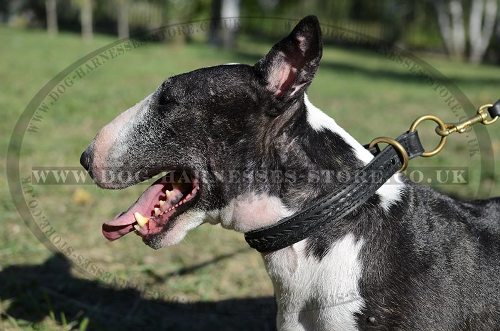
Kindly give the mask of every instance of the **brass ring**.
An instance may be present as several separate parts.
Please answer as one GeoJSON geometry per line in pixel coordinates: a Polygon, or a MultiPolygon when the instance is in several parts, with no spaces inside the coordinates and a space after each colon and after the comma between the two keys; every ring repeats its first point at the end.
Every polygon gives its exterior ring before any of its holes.
{"type": "Polygon", "coordinates": [[[456,126],[452,124],[445,124],[446,129],[444,130],[441,129],[440,126],[436,126],[435,131],[439,136],[447,136],[456,131],[456,126]],[[452,131],[450,130],[455,129],[452,131]]]}
{"type": "MultiPolygon", "coordinates": [[[[433,115],[426,115],[421,117],[414,121],[409,130],[410,132],[414,132],[420,123],[426,120],[430,120],[438,124],[440,130],[443,132],[448,129],[446,125],[442,120],[437,117],[433,115]]],[[[423,152],[422,155],[424,157],[430,157],[435,155],[441,151],[445,145],[446,143],[446,136],[441,136],[441,138],[437,146],[434,150],[427,152],[423,152]]]]}
{"type": "Polygon", "coordinates": [[[399,142],[392,138],[386,137],[377,137],[370,142],[369,147],[370,148],[379,143],[382,142],[386,143],[394,147],[399,154],[403,160],[403,164],[401,168],[400,168],[398,172],[402,172],[407,169],[409,162],[409,157],[407,152],[405,149],[399,142]]]}
{"type": "Polygon", "coordinates": [[[487,120],[488,114],[489,114],[488,109],[489,108],[493,106],[493,104],[487,104],[483,105],[479,108],[478,113],[479,114],[483,117],[482,123],[486,125],[488,125],[493,123],[497,121],[499,117],[497,116],[491,119],[492,120],[487,120]],[[483,115],[484,113],[484,117],[483,115]]]}

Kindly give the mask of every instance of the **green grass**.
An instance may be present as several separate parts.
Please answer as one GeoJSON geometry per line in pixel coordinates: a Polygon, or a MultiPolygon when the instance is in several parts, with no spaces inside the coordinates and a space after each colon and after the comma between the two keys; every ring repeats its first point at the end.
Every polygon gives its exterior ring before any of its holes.
{"type": "MultiPolygon", "coordinates": [[[[171,248],[154,251],[143,245],[133,234],[113,243],[106,242],[100,234],[100,223],[127,207],[145,186],[116,191],[105,191],[92,186],[37,186],[36,191],[44,213],[57,233],[71,246],[75,253],[121,282],[130,281],[119,285],[94,274],[83,273],[62,256],[55,255],[36,239],[25,225],[12,204],[2,162],[0,182],[0,212],[3,229],[0,233],[0,330],[13,330],[122,329],[124,324],[136,329],[142,325],[159,329],[178,328],[199,329],[203,326],[229,330],[243,323],[250,329],[259,329],[263,319],[273,319],[269,303],[258,298],[272,296],[272,288],[259,255],[247,248],[241,235],[213,226],[203,226],[189,234],[181,244],[171,248]]],[[[77,166],[80,153],[99,129],[116,115],[147,95],[168,76],[205,66],[231,62],[254,63],[271,45],[243,38],[236,53],[219,51],[202,44],[179,45],[159,44],[145,46],[111,61],[78,82],[61,97],[41,123],[39,134],[26,136],[22,152],[22,173],[29,173],[32,166],[77,166]]],[[[376,136],[394,136],[407,129],[414,118],[425,113],[434,113],[449,121],[457,120],[435,91],[399,64],[373,52],[342,49],[330,46],[325,49],[323,63],[309,92],[310,99],[362,142],[367,142],[376,136]]],[[[0,28],[0,106],[2,117],[0,124],[0,150],[5,153],[13,126],[30,100],[43,85],[63,69],[91,51],[112,42],[112,38],[98,37],[87,45],[74,35],[64,34],[51,39],[42,31],[22,31],[0,28]]],[[[436,58],[426,58],[427,62],[454,81],[473,103],[479,105],[498,98],[500,67],[472,66],[436,58]]],[[[416,166],[468,166],[474,175],[480,170],[479,158],[469,156],[465,137],[454,137],[443,153],[435,158],[415,161],[416,166]]],[[[443,190],[473,198],[480,184],[474,176],[470,185],[439,187],[443,190]]],[[[500,131],[496,125],[488,128],[496,156],[500,151],[500,131]]],[[[429,124],[422,136],[426,144],[432,145],[436,139],[429,124]]],[[[499,195],[500,187],[494,187],[491,195],[499,195]]],[[[496,164],[495,173],[500,172],[500,166],[496,164]]]]}

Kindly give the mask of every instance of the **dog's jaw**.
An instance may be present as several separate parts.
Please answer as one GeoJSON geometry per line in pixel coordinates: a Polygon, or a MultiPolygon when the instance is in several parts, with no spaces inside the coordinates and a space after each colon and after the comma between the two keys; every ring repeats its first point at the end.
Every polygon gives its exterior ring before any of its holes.
{"type": "Polygon", "coordinates": [[[158,234],[144,239],[144,242],[153,249],[158,249],[174,245],[182,241],[189,231],[191,231],[205,222],[213,222],[213,214],[199,209],[191,209],[181,214],[172,221],[172,224],[167,231],[164,231],[158,234]]]}

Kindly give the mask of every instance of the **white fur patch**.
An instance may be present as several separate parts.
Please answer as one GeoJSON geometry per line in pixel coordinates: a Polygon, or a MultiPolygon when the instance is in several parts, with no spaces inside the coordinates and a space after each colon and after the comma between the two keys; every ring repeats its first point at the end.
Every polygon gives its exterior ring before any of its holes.
{"type": "MultiPolygon", "coordinates": [[[[279,330],[323,330],[327,331],[338,330],[356,330],[354,313],[360,312],[364,304],[359,292],[358,283],[361,276],[362,268],[358,256],[363,244],[363,240],[356,241],[352,233],[333,243],[328,253],[320,261],[315,257],[306,254],[305,250],[307,239],[288,247],[271,253],[263,254],[264,261],[269,275],[273,282],[278,305],[278,315],[277,319],[279,330]]],[[[234,199],[223,209],[207,213],[214,222],[220,220],[222,226],[244,232],[260,228],[275,222],[294,213],[286,207],[278,197],[251,192],[234,199]]]]}
{"type": "Polygon", "coordinates": [[[381,205],[384,210],[388,211],[391,205],[397,201],[401,201],[401,194],[404,187],[400,173],[396,173],[382,186],[377,190],[377,194],[378,194],[381,200],[381,205]]]}
{"type": "Polygon", "coordinates": [[[139,122],[141,114],[148,106],[150,102],[152,94],[151,94],[130,108],[120,114],[100,130],[94,141],[94,157],[92,169],[96,183],[102,187],[113,188],[112,183],[108,183],[104,175],[107,169],[118,168],[122,166],[123,155],[128,152],[128,147],[124,142],[133,129],[133,123],[139,122]]]}
{"type": "MultiPolygon", "coordinates": [[[[373,159],[373,155],[366,149],[348,133],[336,123],[334,119],[330,117],[312,104],[309,100],[307,95],[305,93],[304,98],[307,111],[307,119],[309,124],[315,131],[319,131],[327,129],[339,135],[346,143],[350,145],[355,153],[356,157],[366,165],[373,159]]],[[[405,185],[401,181],[400,174],[398,173],[393,176],[381,187],[377,190],[377,194],[381,197],[381,205],[385,211],[389,209],[390,205],[397,201],[401,201],[401,191],[405,185]]]]}
{"type": "Polygon", "coordinates": [[[309,124],[315,131],[319,131],[327,129],[339,135],[345,142],[351,146],[355,153],[358,159],[362,161],[366,164],[370,162],[373,157],[371,153],[367,150],[349,134],[335,122],[335,120],[313,105],[309,100],[307,95],[305,95],[304,99],[307,111],[307,119],[309,124]]]}
{"type": "Polygon", "coordinates": [[[307,239],[281,250],[263,255],[267,270],[274,284],[277,298],[278,310],[278,316],[277,321],[279,330],[342,330],[357,330],[354,314],[360,312],[363,307],[364,303],[359,291],[358,283],[361,276],[362,266],[358,256],[363,244],[363,240],[356,241],[352,234],[347,234],[346,236],[334,243],[325,257],[320,262],[313,256],[307,256],[305,250],[307,239]],[[289,265],[295,266],[292,270],[289,265]]]}
{"type": "Polygon", "coordinates": [[[285,217],[292,215],[295,211],[288,209],[277,196],[271,196],[266,193],[259,194],[251,192],[239,196],[231,200],[228,205],[221,210],[220,214],[221,224],[223,227],[233,229],[240,232],[245,232],[263,227],[275,223],[285,217]]]}

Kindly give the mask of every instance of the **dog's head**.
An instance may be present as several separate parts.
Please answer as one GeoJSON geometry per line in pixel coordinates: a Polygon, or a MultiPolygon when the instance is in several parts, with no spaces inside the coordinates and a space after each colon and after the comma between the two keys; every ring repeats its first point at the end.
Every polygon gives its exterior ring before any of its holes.
{"type": "MultiPolygon", "coordinates": [[[[241,185],[231,185],[229,176],[262,167],[272,166],[272,160],[277,157],[272,151],[279,132],[290,123],[291,119],[304,104],[304,92],[312,80],[320,61],[322,50],[321,34],[319,24],[315,17],[309,16],[300,21],[291,34],[273,46],[269,53],[253,66],[240,64],[224,65],[201,69],[169,78],[162,83],[159,88],[136,105],[122,113],[100,131],[81,157],[81,162],[99,186],[112,189],[124,188],[165,172],[166,174],[149,187],[127,211],[103,225],[103,234],[112,241],[136,229],[146,243],[155,248],[173,244],[182,239],[187,231],[203,223],[217,218],[213,213],[246,188],[241,185]]],[[[244,185],[256,185],[253,180],[244,185]]]]}

